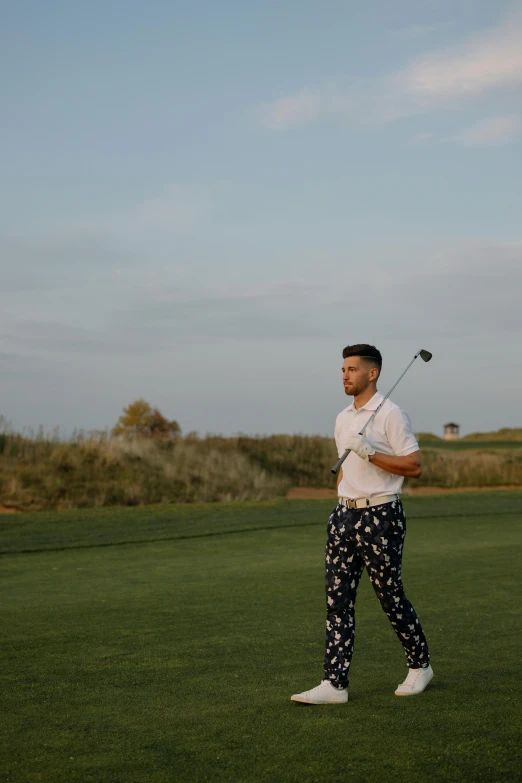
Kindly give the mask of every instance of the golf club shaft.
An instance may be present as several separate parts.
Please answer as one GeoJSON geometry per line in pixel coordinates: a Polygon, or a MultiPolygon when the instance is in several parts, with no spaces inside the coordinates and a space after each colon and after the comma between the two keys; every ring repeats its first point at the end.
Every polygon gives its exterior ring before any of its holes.
{"type": "MultiPolygon", "coordinates": [[[[365,431],[374,418],[400,381],[404,376],[415,360],[419,356],[420,352],[418,352],[413,358],[396,382],[388,392],[372,415],[365,424],[359,434],[363,435],[365,431]]],[[[349,454],[351,450],[347,449],[331,470],[331,474],[337,474],[342,464],[349,454]]]]}

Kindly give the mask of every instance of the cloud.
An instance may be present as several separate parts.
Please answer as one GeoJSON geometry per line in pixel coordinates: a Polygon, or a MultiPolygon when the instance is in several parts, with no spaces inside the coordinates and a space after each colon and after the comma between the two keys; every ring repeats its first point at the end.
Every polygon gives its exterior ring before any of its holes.
{"type": "MultiPolygon", "coordinates": [[[[34,374],[42,370],[48,370],[48,366],[46,367],[44,362],[40,361],[38,357],[17,352],[0,351],[0,376],[4,380],[11,382],[17,379],[29,378],[34,380],[34,374]]],[[[0,431],[2,423],[2,417],[0,414],[0,431]]],[[[0,339],[4,339],[0,333],[0,339]]]]}
{"type": "Polygon", "coordinates": [[[477,339],[490,341],[494,337],[509,332],[522,333],[522,318],[518,303],[519,293],[522,288],[522,241],[508,242],[483,242],[476,241],[442,247],[430,254],[426,263],[412,267],[403,284],[405,301],[413,301],[416,315],[425,323],[433,325],[442,320],[461,335],[476,336],[477,339]]]}
{"type": "Polygon", "coordinates": [[[10,366],[14,366],[22,362],[31,361],[27,357],[20,354],[10,352],[0,351],[0,368],[5,369],[6,365],[10,366]]]}
{"type": "Polygon", "coordinates": [[[310,124],[325,118],[339,118],[353,127],[365,127],[419,114],[436,109],[441,106],[461,108],[463,99],[475,99],[489,93],[522,86],[522,15],[517,14],[486,32],[470,37],[466,42],[416,58],[405,67],[393,73],[362,81],[349,89],[331,84],[325,87],[304,88],[292,95],[284,96],[258,107],[257,113],[263,125],[273,130],[282,131],[310,124]]]}
{"type": "Polygon", "coordinates": [[[247,339],[310,336],[324,335],[328,328],[327,322],[319,323],[323,312],[331,302],[331,288],[319,281],[294,279],[258,287],[211,285],[197,289],[166,288],[149,286],[148,291],[141,291],[139,297],[129,302],[128,307],[114,312],[113,327],[117,333],[148,335],[152,339],[156,336],[163,340],[169,337],[197,337],[247,339]]]}
{"type": "Polygon", "coordinates": [[[435,140],[434,134],[430,132],[426,132],[422,133],[418,133],[413,135],[410,139],[411,143],[421,145],[427,144],[435,140]]]}
{"type": "MultiPolygon", "coordinates": [[[[165,289],[161,286],[153,287],[114,314],[113,329],[128,334],[139,334],[144,339],[167,341],[179,337],[206,337],[210,339],[226,339],[326,338],[368,321],[384,334],[408,337],[414,323],[416,332],[428,336],[489,335],[510,330],[522,331],[522,319],[519,314],[518,298],[522,283],[522,242],[504,243],[470,242],[457,245],[448,245],[432,251],[422,248],[408,256],[401,248],[371,260],[372,277],[363,294],[353,289],[353,269],[340,258],[334,273],[327,275],[323,267],[307,279],[288,280],[262,288],[246,288],[229,284],[226,288],[210,285],[201,290],[165,289]],[[402,256],[402,263],[395,262],[395,256],[402,256]]],[[[359,261],[362,270],[368,262],[362,257],[359,261]]]]}
{"type": "Polygon", "coordinates": [[[363,127],[396,119],[411,112],[397,97],[382,80],[368,80],[359,89],[348,94],[333,86],[304,90],[294,95],[283,97],[273,102],[266,103],[257,108],[257,115],[264,126],[274,131],[284,131],[308,125],[328,117],[340,119],[357,127],[363,127]]]}
{"type": "Polygon", "coordinates": [[[49,357],[93,355],[94,356],[141,355],[150,351],[150,344],[145,344],[140,335],[134,335],[128,340],[124,334],[115,335],[105,331],[83,328],[56,321],[25,319],[10,319],[4,316],[0,325],[0,338],[2,342],[15,347],[18,353],[7,353],[3,355],[17,361],[49,357]]]}
{"type": "Polygon", "coordinates": [[[405,91],[424,98],[445,98],[478,94],[493,89],[497,89],[522,84],[522,18],[518,16],[480,35],[475,36],[462,45],[423,57],[413,62],[396,77],[401,88],[405,91]]]}
{"type": "Polygon", "coordinates": [[[351,111],[356,111],[356,102],[335,92],[334,88],[323,90],[303,90],[296,94],[267,103],[258,108],[258,114],[263,124],[274,130],[286,130],[311,123],[324,116],[348,115],[351,111]]]}
{"type": "Polygon", "coordinates": [[[298,94],[277,100],[260,108],[260,115],[267,126],[275,130],[282,130],[308,123],[317,119],[322,114],[327,113],[324,99],[319,95],[315,95],[307,91],[303,91],[298,94]]]}
{"type": "Polygon", "coordinates": [[[520,133],[522,125],[520,119],[515,116],[501,116],[483,120],[455,135],[452,139],[465,146],[475,147],[490,146],[499,146],[507,144],[517,138],[520,133]]]}
{"type": "MultiPolygon", "coordinates": [[[[159,269],[139,291],[127,288],[117,305],[111,298],[104,302],[105,329],[72,327],[59,305],[53,313],[46,298],[47,316],[14,319],[0,309],[0,349],[17,357],[0,362],[4,413],[18,425],[36,424],[93,427],[115,420],[122,404],[140,396],[173,405],[184,428],[226,432],[329,431],[334,399],[328,391],[342,345],[370,340],[386,353],[386,368],[404,368],[406,354],[422,345],[435,353],[434,374],[400,389],[397,403],[403,399],[414,418],[423,415],[418,399],[429,400],[433,425],[417,425],[420,430],[440,426],[440,422],[452,418],[463,423],[488,419],[490,430],[500,410],[515,427],[512,411],[521,382],[518,346],[522,338],[519,293],[522,287],[522,242],[469,241],[432,248],[420,245],[416,248],[385,243],[358,255],[357,260],[340,257],[326,261],[318,255],[315,268],[263,286],[246,285],[244,276],[204,278],[199,286],[179,282],[166,287],[159,269]],[[496,407],[489,404],[491,373],[507,372],[511,373],[496,407]],[[318,407],[325,408],[324,418],[310,419],[309,411],[318,407]],[[476,390],[476,408],[469,408],[470,394],[476,390]],[[252,420],[252,404],[259,414],[252,420]]],[[[395,378],[386,374],[386,385],[395,378]]]]}
{"type": "Polygon", "coordinates": [[[55,230],[31,236],[5,236],[0,239],[0,269],[2,273],[2,293],[41,291],[62,288],[73,279],[77,279],[79,270],[88,270],[90,276],[110,265],[126,265],[139,261],[139,255],[131,248],[123,248],[112,238],[85,234],[69,235],[71,227],[64,225],[63,231],[55,230]]]}
{"type": "Polygon", "coordinates": [[[303,274],[264,285],[246,285],[238,278],[208,277],[198,284],[182,278],[167,280],[161,268],[150,268],[147,285],[112,287],[105,298],[96,300],[96,327],[82,328],[93,321],[88,312],[78,315],[76,305],[56,299],[54,313],[47,309],[31,310],[31,317],[0,312],[0,347],[2,352],[47,361],[70,361],[77,367],[88,358],[119,357],[123,360],[167,353],[176,340],[194,339],[237,341],[331,339],[335,335],[360,332],[362,325],[371,324],[372,333],[407,340],[413,330],[421,338],[469,336],[489,340],[497,335],[515,331],[521,338],[522,322],[518,300],[522,284],[522,243],[474,241],[431,248],[382,247],[359,254],[357,268],[366,281],[362,289],[354,285],[354,262],[341,257],[326,262],[321,258],[303,274]],[[371,278],[364,271],[371,270],[371,278]]]}
{"type": "Polygon", "coordinates": [[[61,290],[79,279],[78,275],[85,269],[85,276],[100,282],[100,277],[108,278],[118,270],[141,266],[153,256],[156,261],[167,258],[172,268],[172,249],[182,237],[201,227],[211,210],[213,198],[210,187],[180,184],[165,185],[159,193],[149,196],[126,208],[115,211],[54,221],[49,219],[34,224],[21,235],[5,235],[0,238],[0,268],[2,275],[2,293],[61,290]]]}
{"type": "Polygon", "coordinates": [[[105,210],[102,214],[85,216],[73,221],[69,221],[66,226],[61,225],[54,228],[54,232],[69,238],[89,236],[95,238],[108,237],[114,240],[125,241],[145,238],[149,239],[152,234],[159,232],[163,235],[177,235],[198,226],[211,208],[212,196],[210,187],[180,183],[172,183],[164,186],[158,194],[149,196],[126,208],[115,211],[105,210]]]}

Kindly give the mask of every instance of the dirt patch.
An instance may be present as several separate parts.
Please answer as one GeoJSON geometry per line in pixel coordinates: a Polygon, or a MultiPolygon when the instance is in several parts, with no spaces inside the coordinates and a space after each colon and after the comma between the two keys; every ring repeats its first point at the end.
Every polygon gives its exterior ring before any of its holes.
{"type": "MultiPolygon", "coordinates": [[[[490,487],[486,486],[474,487],[473,486],[452,488],[432,487],[420,487],[413,489],[409,488],[403,493],[405,497],[440,494],[446,494],[466,492],[473,492],[503,490],[522,490],[522,487],[517,485],[506,485],[490,487]]],[[[337,497],[337,493],[334,489],[322,488],[294,487],[289,490],[286,496],[289,499],[328,499],[337,497]]]]}
{"type": "Polygon", "coordinates": [[[21,513],[18,509],[2,506],[0,504],[0,514],[19,513],[21,513]]]}

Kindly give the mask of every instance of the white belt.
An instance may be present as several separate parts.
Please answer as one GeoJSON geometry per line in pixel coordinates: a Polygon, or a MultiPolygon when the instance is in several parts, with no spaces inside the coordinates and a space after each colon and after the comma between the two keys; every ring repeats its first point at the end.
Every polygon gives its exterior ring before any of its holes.
{"type": "Polygon", "coordinates": [[[380,505],[398,500],[399,496],[396,494],[391,494],[385,495],[374,496],[370,498],[360,498],[352,499],[344,497],[339,497],[339,503],[350,509],[366,508],[374,506],[380,505]]]}

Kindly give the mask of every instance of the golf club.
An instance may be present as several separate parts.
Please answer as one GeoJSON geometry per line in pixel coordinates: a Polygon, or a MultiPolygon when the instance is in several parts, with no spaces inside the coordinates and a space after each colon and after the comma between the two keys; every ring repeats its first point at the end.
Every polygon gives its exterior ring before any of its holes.
{"type": "MultiPolygon", "coordinates": [[[[420,356],[424,362],[429,362],[432,357],[432,353],[424,349],[420,349],[413,358],[396,382],[388,392],[372,415],[368,420],[362,429],[359,434],[363,435],[365,431],[390,395],[404,376],[417,357],[420,356]]],[[[337,474],[342,464],[349,454],[351,450],[347,449],[331,470],[331,474],[337,474]]]]}

